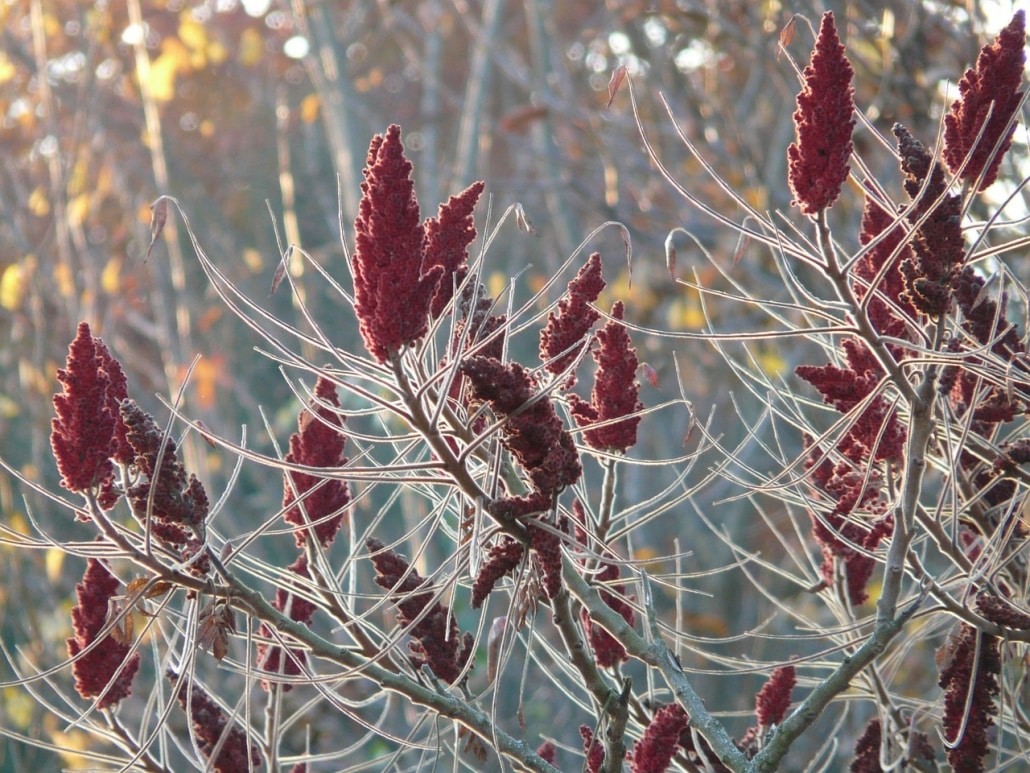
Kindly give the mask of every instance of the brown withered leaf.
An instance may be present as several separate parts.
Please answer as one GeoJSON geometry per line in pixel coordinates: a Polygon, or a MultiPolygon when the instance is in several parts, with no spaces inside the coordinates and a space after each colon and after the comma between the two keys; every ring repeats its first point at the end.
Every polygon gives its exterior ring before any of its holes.
{"type": "Polygon", "coordinates": [[[747,250],[750,245],[751,240],[750,236],[745,235],[741,235],[738,240],[737,246],[732,259],[732,267],[735,268],[747,250]]]}
{"type": "Polygon", "coordinates": [[[960,627],[954,626],[949,632],[944,642],[935,650],[934,657],[939,672],[943,672],[950,666],[958,648],[960,641],[960,627]]]}
{"type": "Polygon", "coordinates": [[[507,620],[503,615],[495,618],[492,622],[488,635],[487,644],[487,674],[488,684],[492,684],[495,680],[501,653],[501,647],[504,637],[507,620]]]}
{"type": "Polygon", "coordinates": [[[482,740],[476,735],[463,726],[458,725],[458,734],[459,738],[465,738],[465,744],[463,748],[463,753],[470,754],[476,758],[477,762],[481,765],[485,764],[488,758],[488,751],[482,740]]]}
{"type": "Polygon", "coordinates": [[[795,36],[797,24],[797,14],[794,14],[780,32],[779,39],[780,47],[777,52],[777,62],[783,50],[790,46],[795,36]]]}
{"type": "Polygon", "coordinates": [[[118,619],[124,609],[118,596],[109,600],[105,625],[111,625],[110,636],[119,644],[127,645],[132,642],[134,631],[134,621],[132,609],[126,610],[124,616],[118,619]]]}
{"type": "MultiPolygon", "coordinates": [[[[170,582],[163,580],[157,580],[151,587],[147,589],[142,598],[145,599],[151,599],[166,594],[173,587],[170,582]]],[[[136,577],[127,584],[126,591],[126,596],[130,598],[138,594],[146,586],[150,579],[146,577],[136,577]]]]}
{"type": "Polygon", "coordinates": [[[521,203],[516,203],[514,212],[517,226],[521,230],[529,233],[535,236],[539,234],[527,216],[524,208],[521,203]]]}
{"type": "Polygon", "coordinates": [[[970,311],[974,310],[990,297],[993,286],[998,280],[999,274],[996,272],[991,274],[980,288],[973,302],[970,307],[970,311]]]}
{"type": "Polygon", "coordinates": [[[616,67],[611,76],[608,86],[609,99],[604,110],[610,109],[618,90],[625,79],[627,75],[627,67],[623,65],[616,67]]]}
{"type": "Polygon", "coordinates": [[[667,269],[671,279],[676,280],[676,274],[677,252],[674,243],[674,232],[670,232],[665,239],[665,248],[667,269]]]}
{"type": "Polygon", "coordinates": [[[224,658],[228,651],[230,635],[236,633],[235,615],[231,607],[221,601],[212,601],[201,611],[198,620],[197,645],[199,649],[209,651],[219,661],[224,658]]]}
{"type": "Polygon", "coordinates": [[[210,432],[208,427],[203,422],[198,419],[196,423],[201,435],[201,436],[209,447],[213,449],[217,448],[217,445],[212,434],[210,432]]]}
{"type": "Polygon", "coordinates": [[[157,241],[163,231],[167,220],[168,210],[167,201],[163,196],[151,205],[152,218],[151,221],[151,240],[147,249],[144,262],[148,260],[157,241]]]}
{"type": "Polygon", "coordinates": [[[270,298],[276,292],[283,279],[285,278],[289,260],[292,254],[293,248],[291,244],[284,253],[273,277],[270,289],[268,295],[270,298]]]}

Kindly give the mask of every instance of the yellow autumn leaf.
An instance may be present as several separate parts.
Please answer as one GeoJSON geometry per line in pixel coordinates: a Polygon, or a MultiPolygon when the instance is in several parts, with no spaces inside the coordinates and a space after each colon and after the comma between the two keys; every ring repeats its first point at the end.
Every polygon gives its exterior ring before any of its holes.
{"type": "Polygon", "coordinates": [[[64,28],[64,21],[56,15],[52,13],[44,13],[42,19],[44,34],[48,39],[60,35],[64,28]]]}
{"type": "MultiPolygon", "coordinates": [[[[42,369],[26,358],[21,358],[18,363],[19,383],[25,393],[44,395],[53,395],[57,369],[62,366],[51,360],[47,360],[45,368],[42,369]]],[[[22,474],[29,478],[29,475],[23,467],[22,474]]]]}
{"type": "Polygon", "coordinates": [[[14,727],[21,729],[27,729],[32,722],[35,702],[28,692],[13,686],[9,686],[3,689],[2,698],[6,718],[11,722],[14,727]]]}
{"type": "Polygon", "coordinates": [[[247,28],[242,34],[238,45],[237,56],[238,61],[245,66],[251,67],[262,61],[265,55],[265,49],[264,42],[260,34],[254,28],[247,28]]]}
{"type": "Polygon", "coordinates": [[[746,201],[755,209],[759,211],[764,211],[768,206],[768,189],[764,186],[755,186],[746,186],[742,194],[746,201]]]}
{"type": "Polygon", "coordinates": [[[191,10],[184,10],[180,16],[180,21],[178,29],[178,37],[181,42],[194,51],[204,51],[208,44],[208,36],[206,26],[194,18],[191,10]]]}
{"type": "Polygon", "coordinates": [[[22,412],[18,401],[5,394],[0,393],[0,417],[7,419],[12,419],[16,417],[22,412]]]}
{"type": "Polygon", "coordinates": [[[66,210],[66,218],[68,223],[74,228],[80,228],[85,221],[91,209],[91,193],[86,192],[74,197],[68,203],[66,210]]]}
{"type": "Polygon", "coordinates": [[[722,616],[716,614],[694,613],[686,612],[683,616],[681,622],[681,629],[696,635],[724,637],[730,633],[728,627],[722,616]]]}
{"type": "Polygon", "coordinates": [[[48,195],[45,189],[38,187],[29,195],[28,206],[29,211],[36,216],[43,217],[49,214],[51,209],[48,195]]]}
{"type": "Polygon", "coordinates": [[[261,272],[264,268],[263,260],[260,252],[252,246],[244,249],[242,254],[243,260],[248,269],[255,273],[261,272]]]}
{"type": "Polygon", "coordinates": [[[96,181],[93,179],[90,160],[84,154],[76,160],[71,168],[66,187],[67,194],[71,197],[85,192],[89,192],[94,189],[96,181]]]}
{"type": "Polygon", "coordinates": [[[191,50],[190,63],[194,69],[201,69],[210,64],[219,64],[225,61],[229,53],[219,41],[210,39],[208,27],[194,18],[191,10],[186,10],[181,13],[178,35],[183,44],[191,50]]]}
{"type": "Polygon", "coordinates": [[[17,71],[15,67],[8,57],[4,54],[0,52],[0,83],[5,83],[10,80],[13,79],[17,71]]]}
{"type": "Polygon", "coordinates": [[[171,101],[175,94],[175,80],[179,72],[190,70],[191,51],[176,38],[168,38],[162,42],[162,52],[151,64],[146,86],[151,97],[158,101],[165,102],[171,101]]]}
{"type": "Polygon", "coordinates": [[[211,41],[206,51],[206,57],[211,64],[216,65],[223,63],[228,57],[228,51],[224,45],[218,41],[211,41]]]}
{"type": "Polygon", "coordinates": [[[759,366],[765,374],[771,377],[775,377],[784,373],[787,368],[787,361],[775,351],[770,349],[759,352],[757,360],[759,366]]]}
{"type": "Polygon", "coordinates": [[[55,586],[60,579],[65,556],[65,552],[57,548],[51,548],[46,551],[45,558],[45,567],[48,580],[55,586]]]}
{"type": "Polygon", "coordinates": [[[89,758],[82,753],[91,749],[95,743],[93,737],[81,730],[74,729],[67,733],[54,729],[51,734],[51,739],[58,748],[58,752],[68,768],[75,769],[87,769],[91,764],[89,758]]]}
{"type": "Polygon", "coordinates": [[[309,124],[314,122],[318,117],[320,106],[320,99],[317,94],[310,94],[303,99],[300,106],[300,113],[302,121],[309,124]]]}
{"type": "Polygon", "coordinates": [[[659,550],[652,546],[643,546],[635,549],[634,552],[634,558],[642,564],[646,565],[655,562],[660,556],[659,550]]]}
{"type": "MultiPolygon", "coordinates": [[[[546,283],[549,277],[539,272],[533,272],[524,277],[526,285],[530,292],[535,294],[541,291],[546,283]]],[[[546,299],[541,298],[541,303],[545,303],[546,299]]]]}
{"type": "Polygon", "coordinates": [[[500,272],[495,271],[489,276],[487,284],[489,294],[494,298],[498,298],[506,286],[508,281],[508,277],[500,272]]]}
{"type": "Polygon", "coordinates": [[[13,511],[5,516],[7,521],[6,525],[13,532],[27,536],[31,534],[31,529],[28,521],[25,515],[19,511],[13,511]]]}
{"type": "Polygon", "coordinates": [[[75,287],[74,278],[70,269],[66,264],[62,263],[55,267],[53,275],[57,285],[60,296],[67,298],[72,298],[75,294],[75,287]]]}
{"type": "Polygon", "coordinates": [[[610,297],[624,299],[631,295],[633,290],[630,284],[630,278],[629,273],[625,270],[620,270],[617,276],[608,282],[605,291],[610,297]]]}
{"type": "Polygon", "coordinates": [[[224,454],[211,452],[205,455],[206,465],[207,469],[210,474],[214,474],[220,472],[223,467],[224,454]]]}
{"type": "Polygon", "coordinates": [[[122,265],[122,261],[120,257],[116,256],[109,259],[105,265],[101,275],[101,286],[104,292],[114,296],[121,288],[120,273],[122,265]]]}
{"type": "Polygon", "coordinates": [[[676,301],[670,304],[667,315],[670,327],[674,329],[687,330],[697,330],[703,328],[706,322],[699,300],[695,297],[676,301]]]}
{"type": "Polygon", "coordinates": [[[16,311],[20,308],[28,287],[28,272],[22,263],[14,263],[5,268],[0,278],[0,306],[9,311],[16,311]]]}
{"type": "Polygon", "coordinates": [[[882,585],[879,580],[873,579],[867,585],[865,589],[868,595],[867,599],[864,605],[871,605],[878,601],[882,593],[882,585]]]}

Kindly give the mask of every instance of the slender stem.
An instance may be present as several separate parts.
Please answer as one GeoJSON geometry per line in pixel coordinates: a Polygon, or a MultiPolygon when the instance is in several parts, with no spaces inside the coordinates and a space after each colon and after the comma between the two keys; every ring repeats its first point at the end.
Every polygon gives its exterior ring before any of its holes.
{"type": "Polygon", "coordinates": [[[225,592],[231,604],[297,641],[317,657],[341,665],[353,673],[378,684],[381,688],[403,695],[414,704],[428,708],[440,715],[453,719],[491,745],[501,754],[538,773],[561,773],[558,769],[548,763],[527,744],[498,728],[493,717],[470,704],[463,697],[444,692],[439,692],[417,682],[405,675],[368,661],[363,655],[347,647],[336,644],[321,637],[304,624],[294,621],[278,610],[259,593],[239,580],[223,566],[218,568],[226,584],[225,592]]]}
{"type": "Polygon", "coordinates": [[[915,404],[919,398],[892,354],[870,320],[865,306],[856,298],[848,280],[848,275],[842,271],[837,262],[826,218],[825,210],[821,210],[816,220],[817,242],[824,261],[822,268],[834,286],[840,298],[847,303],[854,318],[861,338],[890,377],[891,382],[909,403],[915,404]]]}
{"type": "Polygon", "coordinates": [[[613,458],[606,458],[602,463],[604,474],[601,491],[601,498],[599,506],[599,515],[597,531],[597,539],[602,544],[606,541],[607,533],[610,528],[613,515],[617,477],[617,460],[613,458]]]}
{"type": "Polygon", "coordinates": [[[563,579],[567,588],[588,611],[592,620],[600,625],[621,643],[629,654],[661,672],[666,682],[690,717],[691,725],[702,734],[722,761],[734,771],[743,771],[748,761],[736,746],[723,724],[709,713],[702,699],[694,689],[671,651],[660,637],[654,606],[650,581],[645,571],[641,571],[643,603],[647,620],[648,639],[640,636],[624,618],[604,602],[599,592],[583,579],[567,557],[563,557],[563,579]]]}
{"type": "Polygon", "coordinates": [[[936,366],[928,366],[923,372],[910,404],[904,467],[900,495],[894,514],[894,530],[888,550],[881,595],[877,603],[877,613],[873,633],[825,679],[817,685],[803,702],[779,727],[769,743],[751,762],[748,769],[757,773],[770,773],[776,770],[793,742],[819,717],[830,701],[847,689],[853,678],[883,653],[890,642],[902,631],[905,624],[916,609],[921,598],[899,617],[897,609],[904,577],[905,562],[914,534],[914,526],[926,464],[926,453],[934,428],[933,414],[936,379],[936,366]]]}

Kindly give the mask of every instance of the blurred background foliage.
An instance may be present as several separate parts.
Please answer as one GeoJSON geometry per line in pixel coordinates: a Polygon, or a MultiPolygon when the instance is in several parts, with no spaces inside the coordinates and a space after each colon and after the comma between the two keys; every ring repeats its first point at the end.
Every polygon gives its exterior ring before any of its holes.
{"type": "MultiPolygon", "coordinates": [[[[261,447],[260,405],[283,440],[299,406],[273,363],[252,351],[258,338],[215,299],[174,216],[148,262],[150,202],[164,192],[180,199],[206,252],[243,291],[281,318],[297,322],[296,300],[283,290],[266,299],[279,256],[275,228],[348,287],[339,223],[349,243],[369,138],[392,122],[401,124],[424,216],[475,179],[486,179],[494,217],[518,201],[538,233],[530,236],[508,222],[487,256],[486,271],[496,288],[518,273],[523,298],[543,284],[592,229],[610,219],[624,222],[633,237],[633,282],[629,282],[622,236],[604,229],[586,247],[603,253],[609,302],[622,297],[631,323],[666,330],[698,330],[705,322],[698,296],[669,280],[663,244],[670,229],[684,227],[732,274],[779,287],[771,260],[687,208],[644,155],[625,86],[607,110],[609,75],[622,63],[633,78],[643,127],[678,180],[714,208],[734,215],[733,204],[681,145],[658,96],[664,94],[680,127],[734,188],[760,209],[790,211],[785,165],[798,79],[789,59],[776,53],[780,30],[800,13],[789,54],[804,65],[820,12],[832,8],[856,74],[856,103],[882,133],[899,120],[928,145],[935,141],[947,91],[1012,11],[995,3],[771,0],[369,0],[341,3],[261,0],[9,0],[0,5],[0,434],[3,458],[27,478],[53,490],[58,480],[49,452],[51,396],[77,322],[86,319],[126,367],[132,395],[164,418],[155,395],[175,396],[194,357],[200,357],[183,395],[184,411],[230,437],[246,422],[261,447]]],[[[78,566],[64,573],[56,558],[7,550],[0,567],[0,624],[6,644],[60,648],[78,566]]],[[[644,401],[651,405],[677,393],[671,358],[680,359],[690,400],[731,440],[736,430],[728,403],[730,376],[715,353],[701,346],[636,335],[642,358],[656,368],[658,388],[645,386],[644,401]]],[[[358,346],[356,326],[311,268],[297,258],[290,266],[314,315],[332,325],[343,346],[358,346]]],[[[716,598],[699,602],[682,623],[707,636],[741,631],[761,617],[759,609],[728,607],[716,598]]],[[[30,515],[63,530],[44,514],[53,506],[3,475],[0,490],[4,520],[27,529],[30,515]]],[[[671,456],[681,454],[686,420],[652,424],[636,455],[671,456]]],[[[0,724],[52,735],[64,728],[39,726],[31,700],[0,695],[0,724]]],[[[188,464],[215,493],[226,478],[219,453],[188,445],[188,464]]],[[[259,513],[277,510],[280,490],[268,490],[258,473],[245,473],[237,493],[259,513]]],[[[855,144],[884,183],[898,179],[893,161],[868,131],[858,131],[855,144]]],[[[722,281],[687,238],[677,242],[679,275],[696,264],[705,283],[722,281]]],[[[787,374],[804,352],[754,348],[756,366],[787,374]]],[[[28,770],[39,751],[8,746],[0,770],[28,770]]],[[[654,482],[631,474],[622,495],[639,498],[654,482]]],[[[738,307],[721,329],[755,326],[738,307]]],[[[686,550],[701,531],[684,520],[680,536],[686,550]]],[[[832,217],[854,223],[844,199],[832,217]]],[[[483,204],[477,214],[481,235],[489,226],[483,204]]],[[[668,553],[665,543],[639,549],[668,553]]]]}

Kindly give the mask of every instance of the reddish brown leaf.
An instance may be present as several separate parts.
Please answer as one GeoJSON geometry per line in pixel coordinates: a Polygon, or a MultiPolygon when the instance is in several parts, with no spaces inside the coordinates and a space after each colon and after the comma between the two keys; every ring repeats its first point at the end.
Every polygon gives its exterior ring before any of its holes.
{"type": "Polygon", "coordinates": [[[657,371],[647,363],[641,363],[640,367],[646,379],[654,389],[658,387],[658,378],[657,371]]]}
{"type": "Polygon", "coordinates": [[[207,445],[213,449],[217,447],[214,437],[209,431],[207,426],[202,421],[198,420],[196,423],[200,431],[202,437],[207,445]]]}
{"type": "Polygon", "coordinates": [[[610,109],[618,90],[625,79],[627,74],[627,69],[625,65],[619,65],[613,72],[608,85],[609,99],[604,110],[610,109]]]}
{"type": "Polygon", "coordinates": [[[780,47],[777,52],[777,62],[783,50],[790,46],[795,36],[797,24],[797,15],[794,14],[783,28],[780,33],[779,39],[780,47]]]}
{"type": "Polygon", "coordinates": [[[276,292],[283,279],[285,278],[289,259],[292,253],[293,247],[292,244],[284,253],[274,275],[268,295],[269,298],[276,292]]]}

